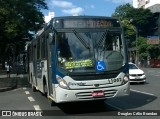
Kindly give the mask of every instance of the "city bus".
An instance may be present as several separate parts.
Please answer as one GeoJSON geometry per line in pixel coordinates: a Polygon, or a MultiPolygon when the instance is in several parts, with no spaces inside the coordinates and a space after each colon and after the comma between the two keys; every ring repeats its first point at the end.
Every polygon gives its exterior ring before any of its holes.
{"type": "Polygon", "coordinates": [[[63,17],[57,17],[53,18],[37,33],[35,37],[31,42],[29,49],[29,81],[31,84],[33,91],[39,90],[43,94],[56,103],[60,103],[82,101],[89,101],[104,100],[110,98],[121,96],[129,95],[130,91],[129,87],[129,82],[128,55],[127,50],[126,43],[123,36],[123,30],[119,20],[111,17],[95,16],[65,16],[63,17]]]}

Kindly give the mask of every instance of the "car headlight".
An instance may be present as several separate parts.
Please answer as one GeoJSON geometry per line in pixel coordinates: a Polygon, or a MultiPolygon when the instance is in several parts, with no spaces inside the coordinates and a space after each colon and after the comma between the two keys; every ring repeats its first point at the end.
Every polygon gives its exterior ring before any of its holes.
{"type": "Polygon", "coordinates": [[[56,76],[56,78],[58,82],[60,87],[65,89],[69,89],[69,88],[65,80],[59,76],[56,76]]]}
{"type": "Polygon", "coordinates": [[[129,78],[126,74],[123,78],[122,85],[126,84],[129,80],[129,78]]]}

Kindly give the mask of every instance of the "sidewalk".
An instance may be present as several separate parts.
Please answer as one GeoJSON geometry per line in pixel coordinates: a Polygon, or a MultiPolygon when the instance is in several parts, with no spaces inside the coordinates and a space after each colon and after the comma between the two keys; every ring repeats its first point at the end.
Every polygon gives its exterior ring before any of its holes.
{"type": "Polygon", "coordinates": [[[27,83],[26,82],[22,80],[26,80],[27,76],[27,74],[22,74],[16,75],[18,74],[11,74],[9,79],[7,76],[8,75],[1,75],[0,73],[0,92],[8,91],[16,88],[20,86],[18,85],[23,82],[27,83]]]}
{"type": "Polygon", "coordinates": [[[15,78],[0,78],[0,92],[8,91],[16,88],[17,86],[17,79],[15,78]]]}
{"type": "Polygon", "coordinates": [[[10,77],[11,78],[7,77],[6,70],[2,70],[0,67],[0,92],[8,91],[13,89],[17,88],[18,84],[18,79],[20,79],[24,80],[22,79],[27,77],[27,74],[20,74],[18,75],[14,73],[16,72],[11,72],[10,77]]]}

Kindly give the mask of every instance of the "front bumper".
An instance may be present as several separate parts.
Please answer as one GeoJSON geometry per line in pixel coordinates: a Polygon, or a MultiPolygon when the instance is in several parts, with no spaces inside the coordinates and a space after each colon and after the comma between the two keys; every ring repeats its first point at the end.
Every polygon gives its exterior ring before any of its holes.
{"type": "Polygon", "coordinates": [[[94,100],[98,100],[103,99],[116,97],[120,96],[129,95],[130,91],[129,84],[129,82],[124,85],[113,87],[106,88],[94,89],[87,89],[81,90],[83,89],[77,90],[71,90],[63,89],[58,86],[56,89],[56,95],[55,102],[57,103],[68,102],[83,101],[94,100]],[[96,98],[92,96],[92,92],[95,91],[102,91],[104,92],[104,96],[100,97],[96,97],[96,98]]]}
{"type": "Polygon", "coordinates": [[[132,77],[134,76],[129,76],[130,82],[146,82],[146,76],[144,75],[140,76],[136,76],[132,77]]]}

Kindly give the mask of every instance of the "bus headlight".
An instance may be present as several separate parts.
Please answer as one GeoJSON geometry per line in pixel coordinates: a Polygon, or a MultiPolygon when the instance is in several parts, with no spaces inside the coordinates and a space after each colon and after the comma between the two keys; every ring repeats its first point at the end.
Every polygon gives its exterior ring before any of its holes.
{"type": "Polygon", "coordinates": [[[60,87],[65,89],[69,89],[69,88],[65,80],[62,78],[58,76],[56,78],[58,82],[60,87]]]}
{"type": "Polygon", "coordinates": [[[126,74],[123,78],[122,85],[126,84],[129,80],[128,76],[126,74]]]}

